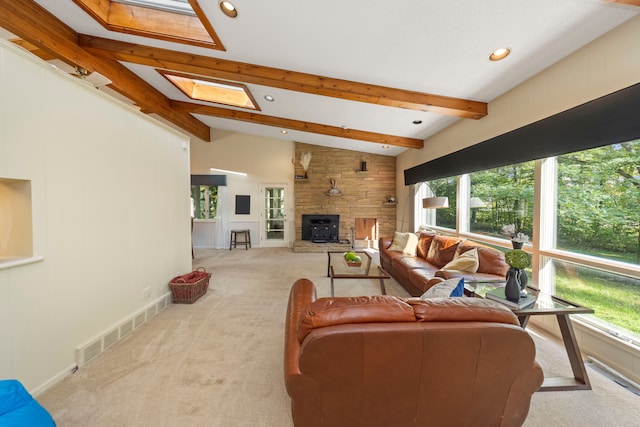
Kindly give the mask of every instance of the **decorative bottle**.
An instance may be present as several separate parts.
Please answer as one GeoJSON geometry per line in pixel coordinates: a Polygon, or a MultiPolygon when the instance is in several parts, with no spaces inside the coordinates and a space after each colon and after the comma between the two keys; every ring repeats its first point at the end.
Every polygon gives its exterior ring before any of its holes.
{"type": "Polygon", "coordinates": [[[513,267],[510,267],[506,275],[505,296],[509,301],[516,302],[520,301],[520,296],[521,292],[520,283],[521,270],[513,267]]]}

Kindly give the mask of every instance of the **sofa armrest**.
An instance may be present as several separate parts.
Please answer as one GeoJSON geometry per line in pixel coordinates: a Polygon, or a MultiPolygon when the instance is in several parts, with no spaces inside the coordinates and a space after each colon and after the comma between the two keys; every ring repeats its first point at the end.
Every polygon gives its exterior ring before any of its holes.
{"type": "Polygon", "coordinates": [[[391,245],[393,241],[393,237],[380,237],[379,240],[378,244],[378,248],[379,250],[388,249],[391,245]]]}
{"type": "Polygon", "coordinates": [[[284,369],[285,384],[288,390],[291,379],[300,374],[299,364],[298,363],[300,354],[301,346],[297,336],[298,326],[305,310],[311,303],[317,299],[317,295],[315,286],[313,282],[307,279],[298,279],[293,285],[290,291],[286,317],[285,330],[284,369]]]}

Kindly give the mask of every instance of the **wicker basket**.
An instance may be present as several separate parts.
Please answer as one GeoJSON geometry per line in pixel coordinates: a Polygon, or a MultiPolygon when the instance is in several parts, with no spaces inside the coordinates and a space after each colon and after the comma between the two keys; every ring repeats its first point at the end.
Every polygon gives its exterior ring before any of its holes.
{"type": "Polygon", "coordinates": [[[207,292],[211,275],[211,273],[207,273],[203,267],[199,267],[197,270],[182,276],[178,276],[172,279],[169,284],[173,297],[173,302],[176,303],[192,304],[207,292]]]}

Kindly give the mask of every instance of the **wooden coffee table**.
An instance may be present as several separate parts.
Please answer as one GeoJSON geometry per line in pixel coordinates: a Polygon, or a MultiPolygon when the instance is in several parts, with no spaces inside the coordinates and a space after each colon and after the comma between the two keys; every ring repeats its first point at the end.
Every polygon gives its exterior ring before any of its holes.
{"type": "MultiPolygon", "coordinates": [[[[553,295],[548,295],[533,287],[527,286],[528,291],[538,297],[535,304],[526,308],[513,310],[514,314],[518,317],[521,327],[526,328],[530,316],[543,315],[556,315],[561,334],[574,377],[546,378],[538,391],[590,390],[591,386],[570,319],[570,314],[591,314],[595,311],[589,308],[553,295]]],[[[484,297],[487,291],[496,287],[500,283],[492,282],[471,282],[465,284],[465,296],[484,297]]]]}
{"type": "Polygon", "coordinates": [[[345,251],[328,251],[327,276],[331,278],[331,296],[334,297],[334,280],[339,279],[379,279],[381,295],[386,295],[385,280],[390,279],[390,275],[381,267],[374,264],[369,253],[365,251],[353,251],[361,257],[362,262],[360,266],[349,266],[344,258],[345,251]]]}

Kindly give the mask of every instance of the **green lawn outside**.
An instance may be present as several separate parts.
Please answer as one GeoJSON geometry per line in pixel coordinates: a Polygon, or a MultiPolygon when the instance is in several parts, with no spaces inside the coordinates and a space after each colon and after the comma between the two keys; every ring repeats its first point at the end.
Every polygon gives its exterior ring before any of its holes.
{"type": "Polygon", "coordinates": [[[586,306],[594,310],[596,317],[633,333],[636,337],[640,338],[640,284],[629,278],[628,282],[614,281],[601,274],[590,274],[586,269],[567,269],[557,268],[556,283],[556,295],[586,306]]]}

